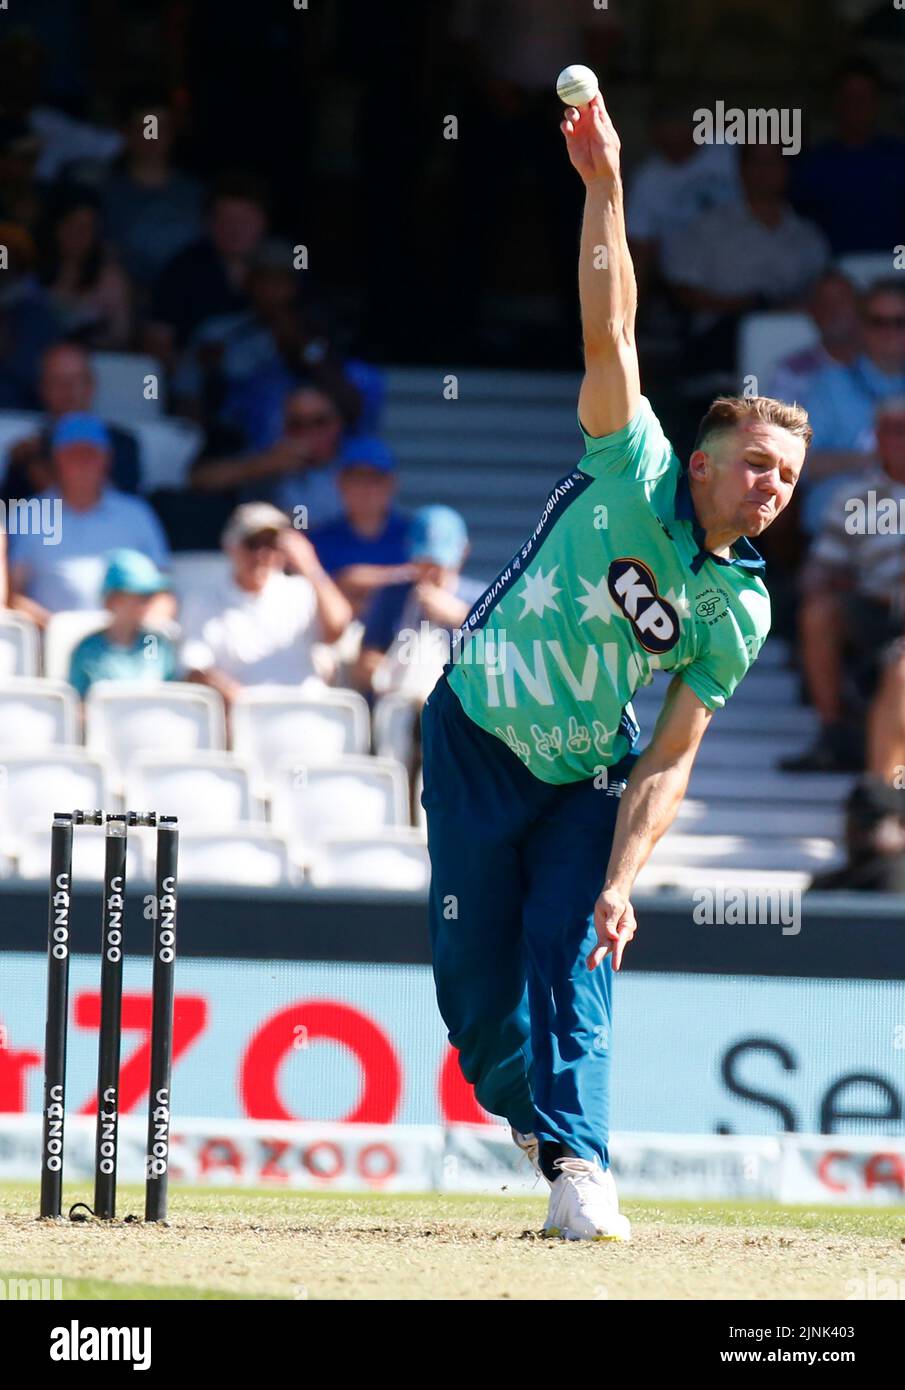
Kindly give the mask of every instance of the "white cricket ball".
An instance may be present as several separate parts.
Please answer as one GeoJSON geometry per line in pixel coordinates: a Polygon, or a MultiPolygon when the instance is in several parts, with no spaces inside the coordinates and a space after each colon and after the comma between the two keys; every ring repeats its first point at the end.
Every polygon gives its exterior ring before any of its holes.
{"type": "Polygon", "coordinates": [[[557,80],[556,87],[557,94],[566,105],[580,107],[588,104],[598,92],[599,86],[597,77],[591,69],[582,65],[570,65],[561,72],[557,80]]]}

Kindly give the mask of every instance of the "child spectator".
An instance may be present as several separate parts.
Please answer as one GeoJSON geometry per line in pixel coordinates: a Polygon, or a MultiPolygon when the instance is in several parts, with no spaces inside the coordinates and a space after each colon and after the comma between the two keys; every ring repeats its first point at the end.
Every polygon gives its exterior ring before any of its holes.
{"type": "Polygon", "coordinates": [[[69,681],[83,699],[95,682],[103,680],[155,681],[175,679],[176,658],[174,645],[164,633],[151,630],[148,620],[154,599],[169,588],[168,582],[150,558],[137,551],[122,549],[110,553],[103,583],[104,606],[112,616],[106,627],[83,638],[73,651],[70,664],[69,681]]]}

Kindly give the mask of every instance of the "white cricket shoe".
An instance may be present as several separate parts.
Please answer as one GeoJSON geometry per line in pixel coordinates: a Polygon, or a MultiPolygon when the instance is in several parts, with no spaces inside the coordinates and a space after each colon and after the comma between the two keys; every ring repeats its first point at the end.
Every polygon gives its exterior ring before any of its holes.
{"type": "Polygon", "coordinates": [[[570,1240],[631,1241],[631,1228],[629,1220],[619,1212],[615,1182],[610,1171],[602,1169],[598,1163],[574,1157],[555,1159],[554,1166],[560,1173],[551,1186],[548,1214],[544,1227],[544,1234],[570,1240]]]}

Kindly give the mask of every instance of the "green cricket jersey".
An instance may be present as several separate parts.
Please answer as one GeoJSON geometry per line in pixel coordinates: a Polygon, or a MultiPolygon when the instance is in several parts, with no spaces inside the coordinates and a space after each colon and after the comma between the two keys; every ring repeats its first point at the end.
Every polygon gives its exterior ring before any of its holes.
{"type": "Polygon", "coordinates": [[[539,779],[556,785],[586,778],[619,761],[636,743],[640,731],[630,703],[637,688],[650,682],[653,668],[678,672],[708,708],[720,708],[745,674],[769,632],[770,610],[761,557],[745,537],[735,543],[731,558],[722,559],[703,549],[704,533],[696,520],[686,474],[645,397],[624,430],[596,439],[581,429],[586,451],[578,467],[553,487],[532,536],[474,605],[459,633],[447,679],[467,714],[481,727],[501,738],[539,779]]]}

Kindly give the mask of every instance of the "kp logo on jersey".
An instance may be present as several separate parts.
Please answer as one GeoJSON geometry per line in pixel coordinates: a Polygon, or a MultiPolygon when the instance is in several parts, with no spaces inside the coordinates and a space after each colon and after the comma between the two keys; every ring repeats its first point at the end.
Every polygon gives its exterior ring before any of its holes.
{"type": "Polygon", "coordinates": [[[608,588],[614,602],[630,622],[639,642],[646,651],[658,654],[665,653],[675,645],[679,638],[680,626],[675,608],[658,593],[656,581],[651,571],[644,563],[630,556],[612,560],[608,573],[608,588]]]}

